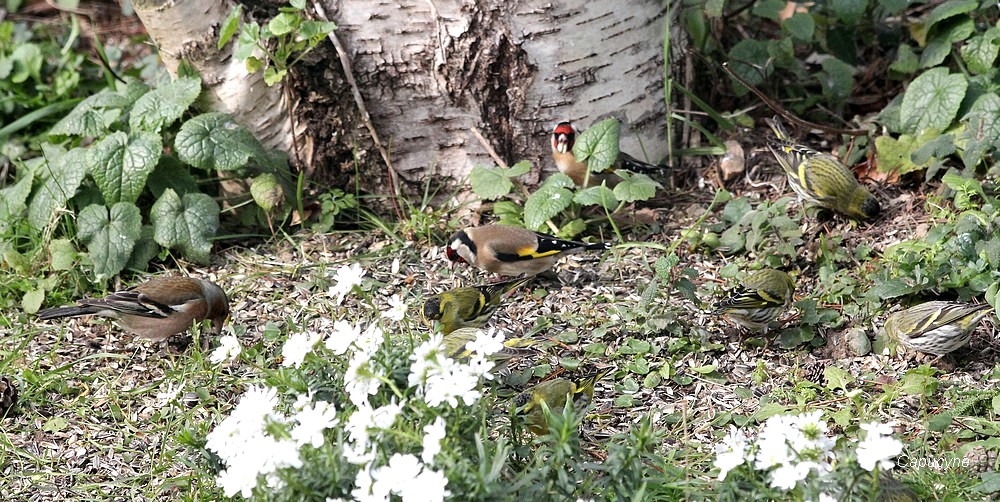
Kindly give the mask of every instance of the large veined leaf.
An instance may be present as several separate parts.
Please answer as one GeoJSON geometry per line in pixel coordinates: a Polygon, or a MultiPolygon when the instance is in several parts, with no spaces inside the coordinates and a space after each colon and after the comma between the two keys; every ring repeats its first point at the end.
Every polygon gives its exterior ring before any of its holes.
{"type": "Polygon", "coordinates": [[[86,150],[82,148],[75,148],[67,152],[47,159],[38,174],[41,182],[31,199],[28,209],[28,222],[33,228],[42,229],[50,222],[55,212],[65,207],[67,201],[75,194],[87,171],[86,164],[86,150]]]}
{"type": "Polygon", "coordinates": [[[173,189],[166,189],[152,207],[150,215],[153,224],[154,238],[157,243],[168,248],[180,249],[184,257],[203,264],[208,263],[212,244],[210,239],[214,237],[219,228],[219,207],[211,197],[202,193],[186,193],[182,198],[173,189]]]}
{"type": "Polygon", "coordinates": [[[930,69],[917,77],[906,90],[903,99],[900,114],[903,132],[918,133],[928,128],[942,132],[951,125],[965,96],[968,84],[966,77],[960,74],[950,74],[946,67],[930,69]]]}
{"type": "Polygon", "coordinates": [[[134,246],[141,234],[141,215],[138,207],[129,202],[118,202],[109,208],[96,204],[85,207],[77,216],[78,237],[86,245],[91,258],[96,276],[100,282],[117,274],[124,268],[130,257],[134,246]]]}
{"type": "Polygon", "coordinates": [[[579,162],[587,162],[588,166],[592,172],[598,173],[603,171],[615,163],[619,154],[619,147],[620,125],[617,119],[610,118],[592,126],[579,135],[573,147],[573,154],[579,162]]]}
{"type": "Polygon", "coordinates": [[[206,170],[238,171],[246,165],[251,157],[265,159],[263,147],[250,131],[238,124],[232,116],[224,113],[210,112],[198,116],[186,122],[181,126],[175,141],[175,148],[180,159],[187,164],[206,170]]]}
{"type": "Polygon", "coordinates": [[[176,80],[161,86],[145,94],[137,99],[130,112],[129,125],[133,132],[141,130],[156,132],[160,131],[162,127],[169,125],[182,117],[184,113],[197,98],[201,90],[201,79],[190,77],[181,77],[176,80]]]}
{"type": "Polygon", "coordinates": [[[121,201],[135,202],[145,187],[147,178],[157,164],[162,153],[162,142],[159,135],[147,132],[138,132],[132,138],[123,132],[114,132],[90,147],[87,152],[86,161],[89,170],[108,204],[113,204],[121,201]]]}
{"type": "Polygon", "coordinates": [[[561,173],[556,173],[551,176],[526,200],[524,208],[524,221],[527,228],[536,230],[541,229],[545,222],[565,209],[573,202],[573,192],[569,189],[575,186],[571,178],[561,173]]]}

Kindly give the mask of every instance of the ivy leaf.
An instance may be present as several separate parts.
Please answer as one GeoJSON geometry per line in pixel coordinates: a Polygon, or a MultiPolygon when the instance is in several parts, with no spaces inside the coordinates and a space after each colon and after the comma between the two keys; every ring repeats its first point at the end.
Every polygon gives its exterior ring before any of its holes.
{"type": "Polygon", "coordinates": [[[929,128],[942,132],[951,125],[956,116],[959,107],[965,96],[968,84],[966,77],[960,74],[950,74],[947,68],[940,67],[929,70],[917,77],[906,90],[903,99],[901,111],[902,128],[906,132],[917,133],[929,128]]]}
{"type": "Polygon", "coordinates": [[[644,174],[637,173],[617,172],[615,173],[624,178],[624,180],[616,185],[613,190],[615,197],[622,202],[631,202],[648,200],[654,196],[658,188],[663,188],[660,184],[644,174]]]}
{"type": "Polygon", "coordinates": [[[102,281],[115,275],[123,269],[131,255],[134,246],[141,234],[141,215],[138,207],[129,202],[118,202],[111,206],[110,211],[104,206],[95,204],[88,206],[81,210],[77,218],[78,236],[88,249],[98,281],[102,281]]]}
{"type": "Polygon", "coordinates": [[[214,237],[219,228],[219,207],[211,197],[202,193],[188,193],[181,197],[171,189],[167,189],[151,208],[150,217],[153,224],[154,238],[157,243],[167,248],[175,248],[180,249],[184,257],[203,264],[208,264],[212,244],[210,238],[214,237]]]}
{"type": "Polygon", "coordinates": [[[488,200],[495,200],[510,193],[513,188],[513,184],[510,179],[531,172],[531,163],[527,161],[522,161],[507,169],[497,166],[489,167],[475,166],[470,173],[469,177],[473,192],[481,198],[488,200]]]}
{"type": "Polygon", "coordinates": [[[148,132],[138,132],[131,138],[125,133],[120,131],[110,134],[89,148],[86,155],[86,163],[91,174],[101,191],[107,203],[112,204],[122,201],[127,202],[135,202],[145,186],[147,178],[157,164],[162,153],[162,141],[159,135],[148,132]]]}
{"type": "Polygon", "coordinates": [[[262,145],[246,128],[236,122],[230,114],[210,112],[198,116],[184,123],[177,134],[175,146],[179,158],[185,163],[209,171],[213,170],[232,171],[239,173],[251,157],[265,158],[262,145]]]}
{"type": "Polygon", "coordinates": [[[593,186],[582,190],[576,193],[573,201],[582,206],[587,206],[598,205],[609,211],[614,210],[617,206],[619,202],[612,190],[602,183],[600,186],[593,186]]]}
{"type": "Polygon", "coordinates": [[[28,222],[33,228],[41,230],[47,226],[56,212],[65,207],[67,201],[75,194],[87,171],[86,164],[86,150],[82,148],[74,148],[68,152],[60,154],[56,153],[53,159],[48,150],[45,155],[49,159],[44,163],[39,172],[40,185],[32,197],[28,209],[28,222]]]}
{"type": "Polygon", "coordinates": [[[197,98],[201,91],[201,82],[199,78],[181,77],[176,80],[161,86],[145,94],[137,99],[130,112],[129,125],[133,133],[140,130],[158,132],[164,127],[171,124],[182,117],[184,113],[197,98]]]}
{"type": "Polygon", "coordinates": [[[545,222],[567,208],[573,202],[573,194],[570,188],[575,186],[572,180],[567,176],[560,173],[556,173],[548,178],[535,192],[529,196],[525,203],[524,210],[524,218],[525,226],[530,229],[541,229],[545,222]]]}
{"type": "Polygon", "coordinates": [[[576,141],[573,148],[573,153],[578,162],[586,162],[593,173],[599,173],[611,166],[617,160],[619,153],[619,147],[620,125],[617,119],[610,118],[592,126],[582,133],[576,141]]]}

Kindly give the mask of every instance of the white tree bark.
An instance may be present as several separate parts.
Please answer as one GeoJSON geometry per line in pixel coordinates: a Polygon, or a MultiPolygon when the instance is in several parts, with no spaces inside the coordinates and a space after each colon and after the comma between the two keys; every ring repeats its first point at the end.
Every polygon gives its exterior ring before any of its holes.
{"type": "Polygon", "coordinates": [[[663,90],[663,42],[668,0],[640,0],[628,2],[605,0],[323,0],[328,14],[338,25],[337,35],[346,47],[372,119],[384,143],[390,144],[395,169],[407,181],[417,183],[430,171],[459,181],[477,164],[495,164],[468,130],[478,127],[505,161],[531,160],[536,168],[526,181],[537,181],[541,171],[555,171],[550,155],[549,134],[556,122],[570,119],[582,129],[610,115],[623,121],[622,150],[657,162],[666,155],[666,107],[663,90]]]}

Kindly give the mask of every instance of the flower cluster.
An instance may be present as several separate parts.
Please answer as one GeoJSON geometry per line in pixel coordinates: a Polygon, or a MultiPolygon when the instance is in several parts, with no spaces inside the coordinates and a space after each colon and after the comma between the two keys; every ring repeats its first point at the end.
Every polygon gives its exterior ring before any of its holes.
{"type": "MultiPolygon", "coordinates": [[[[843,464],[851,455],[838,454],[837,441],[829,436],[827,423],[821,420],[822,411],[816,411],[796,416],[788,415],[774,415],[765,422],[756,438],[752,440],[733,425],[721,442],[715,446],[716,458],[714,464],[719,470],[719,480],[724,481],[733,471],[742,466],[747,466],[751,476],[766,475],[770,488],[786,493],[801,488],[804,484],[825,485],[838,460],[843,464]]],[[[853,451],[858,465],[870,472],[877,466],[885,471],[895,466],[891,459],[902,453],[902,443],[891,436],[892,426],[873,422],[860,425],[867,435],[853,451]]]]}
{"type": "MultiPolygon", "coordinates": [[[[302,468],[301,448],[337,448],[336,456],[357,468],[350,496],[356,500],[388,500],[393,494],[405,501],[437,501],[449,495],[447,476],[435,462],[448,428],[447,411],[472,406],[482,397],[480,381],[492,378],[493,362],[487,357],[503,348],[504,335],[481,331],[467,347],[475,353],[466,363],[449,358],[438,334],[410,349],[398,341],[407,337],[392,331],[385,322],[399,323],[405,319],[406,307],[399,294],[391,296],[384,314],[375,314],[368,325],[344,320],[317,319],[317,328],[289,335],[281,350],[283,367],[305,371],[309,364],[337,360],[344,378],[338,393],[348,398],[337,410],[332,403],[315,399],[311,393],[299,394],[288,415],[282,412],[278,388],[254,386],[247,390],[232,413],[209,433],[207,447],[217,453],[227,467],[216,480],[227,496],[251,496],[262,480],[270,491],[285,487],[278,471],[302,468]],[[392,352],[408,349],[410,366],[405,385],[397,385],[387,368],[392,352]],[[399,440],[400,423],[410,424],[422,419],[422,437],[411,442],[399,440]],[[327,429],[342,430],[334,444],[327,429]],[[317,351],[325,351],[320,356],[309,356],[317,351]]],[[[337,284],[329,291],[339,302],[359,284],[365,272],[358,266],[338,269],[337,284]]],[[[218,361],[228,360],[233,350],[229,348],[218,355],[218,361]]],[[[283,388],[281,395],[295,394],[283,388]]]]}

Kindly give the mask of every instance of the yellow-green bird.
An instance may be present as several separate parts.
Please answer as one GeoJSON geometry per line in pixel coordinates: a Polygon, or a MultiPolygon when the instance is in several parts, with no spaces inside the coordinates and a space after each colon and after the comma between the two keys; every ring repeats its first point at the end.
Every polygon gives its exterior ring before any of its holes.
{"type": "Polygon", "coordinates": [[[792,188],[803,200],[835,211],[856,219],[874,219],[880,212],[880,204],[870,192],[859,183],[852,172],[834,156],[822,153],[794,142],[784,128],[777,116],[766,121],[776,136],[769,139],[769,148],[785,172],[792,188]]]}
{"type": "Polygon", "coordinates": [[[991,308],[988,304],[973,304],[945,301],[931,301],[891,314],[883,324],[887,335],[911,350],[942,356],[968,344],[974,331],[981,319],[987,315],[991,308]]]}
{"type": "Polygon", "coordinates": [[[761,269],[746,276],[727,298],[715,304],[712,315],[723,315],[739,325],[749,329],[766,331],[767,324],[777,318],[791,305],[795,287],[794,281],[787,273],[772,269],[761,269]]]}
{"type": "Polygon", "coordinates": [[[438,328],[442,333],[447,334],[461,328],[479,328],[483,327],[502,302],[506,294],[531,280],[532,276],[507,281],[484,285],[451,289],[427,299],[423,305],[422,314],[424,319],[428,324],[436,323],[438,328]]]}
{"type": "Polygon", "coordinates": [[[559,413],[571,398],[575,410],[580,414],[592,401],[595,384],[609,372],[612,368],[605,368],[586,376],[575,382],[564,378],[556,378],[542,382],[519,394],[514,399],[515,413],[527,423],[531,432],[537,435],[542,435],[547,433],[549,429],[542,406],[542,402],[554,413],[559,413]]]}
{"type": "MultiPolygon", "coordinates": [[[[474,355],[473,351],[467,348],[468,343],[474,341],[481,330],[477,328],[470,328],[466,327],[455,330],[443,336],[442,343],[447,356],[461,362],[467,361],[474,355]]],[[[495,362],[498,371],[504,369],[510,359],[530,353],[527,349],[533,346],[538,341],[525,338],[510,338],[503,341],[504,348],[488,357],[495,362]]]]}

